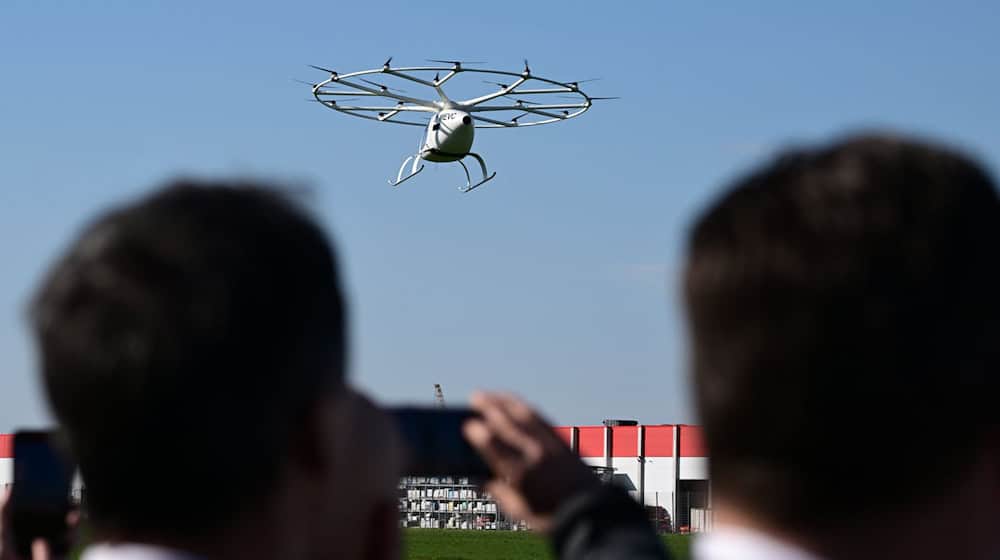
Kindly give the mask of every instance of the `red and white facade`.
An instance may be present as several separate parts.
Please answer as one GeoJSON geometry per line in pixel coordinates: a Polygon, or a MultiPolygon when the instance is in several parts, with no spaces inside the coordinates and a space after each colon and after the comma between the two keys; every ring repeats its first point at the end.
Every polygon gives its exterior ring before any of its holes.
{"type": "Polygon", "coordinates": [[[0,434],[0,491],[6,488],[13,480],[13,435],[0,434]]]}
{"type": "Polygon", "coordinates": [[[576,426],[556,428],[557,432],[588,465],[612,469],[613,483],[625,488],[639,501],[648,506],[664,507],[679,526],[689,524],[688,512],[692,507],[709,508],[708,457],[700,427],[688,425],[601,426],[576,426]]]}

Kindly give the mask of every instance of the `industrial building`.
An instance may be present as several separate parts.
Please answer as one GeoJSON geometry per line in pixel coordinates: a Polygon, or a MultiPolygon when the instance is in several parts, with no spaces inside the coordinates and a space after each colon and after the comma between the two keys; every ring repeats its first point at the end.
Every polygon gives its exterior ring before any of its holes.
{"type": "Polygon", "coordinates": [[[607,420],[602,425],[562,427],[555,428],[561,437],[579,454],[583,461],[600,472],[613,484],[623,487],[634,497],[649,508],[664,508],[675,530],[705,531],[711,528],[711,494],[708,472],[708,457],[700,426],[688,425],[638,425],[635,421],[607,420]]]}
{"type": "MultiPolygon", "coordinates": [[[[573,450],[607,482],[624,488],[638,501],[642,501],[659,529],[700,532],[710,530],[712,521],[707,456],[700,427],[688,425],[639,425],[635,421],[607,420],[601,425],[556,427],[556,431],[573,450]]],[[[523,526],[504,516],[489,496],[482,493],[466,478],[442,477],[404,477],[400,484],[400,524],[405,527],[483,529],[516,529],[523,526]]]]}
{"type": "MultiPolygon", "coordinates": [[[[711,493],[708,475],[708,459],[700,427],[689,425],[640,425],[633,421],[607,420],[601,425],[556,427],[556,431],[579,456],[609,483],[623,487],[652,513],[661,512],[672,530],[706,531],[711,529],[711,493]]],[[[431,480],[406,477],[400,483],[401,524],[405,526],[498,529],[518,527],[498,512],[493,502],[465,480],[442,477],[431,480]]],[[[12,482],[13,436],[0,434],[0,490],[12,482]]]]}

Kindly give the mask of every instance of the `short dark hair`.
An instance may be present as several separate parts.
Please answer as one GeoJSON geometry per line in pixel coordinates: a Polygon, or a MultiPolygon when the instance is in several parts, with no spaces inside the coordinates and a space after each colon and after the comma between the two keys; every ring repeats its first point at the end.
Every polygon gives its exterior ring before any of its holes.
{"type": "Polygon", "coordinates": [[[821,526],[913,504],[949,486],[984,448],[990,425],[996,427],[1000,364],[1000,206],[994,185],[983,168],[953,150],[892,135],[863,135],[814,149],[794,149],[738,181],[697,220],[690,235],[685,281],[685,296],[693,347],[693,370],[698,404],[711,457],[711,476],[717,493],[782,526],[821,526]]]}
{"type": "Polygon", "coordinates": [[[302,422],[320,396],[342,388],[345,364],[345,315],[334,252],[321,229],[304,211],[277,190],[251,183],[179,180],[136,202],[107,212],[88,227],[51,269],[32,304],[31,317],[37,336],[45,388],[52,408],[77,457],[86,487],[89,514],[97,524],[109,530],[197,535],[221,527],[243,509],[270,495],[278,483],[296,425],[302,422]]]}

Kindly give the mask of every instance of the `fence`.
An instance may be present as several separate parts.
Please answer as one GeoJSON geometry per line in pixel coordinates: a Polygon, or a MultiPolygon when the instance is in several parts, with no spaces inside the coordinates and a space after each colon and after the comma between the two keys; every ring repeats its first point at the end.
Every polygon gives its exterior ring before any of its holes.
{"type": "Polygon", "coordinates": [[[698,532],[707,532],[712,530],[714,525],[714,513],[711,507],[710,492],[707,481],[682,481],[682,491],[678,492],[676,504],[677,511],[676,518],[676,531],[681,533],[698,532]]]}
{"type": "Polygon", "coordinates": [[[704,508],[692,508],[690,511],[690,532],[694,533],[709,532],[713,530],[714,520],[714,512],[712,509],[704,508]]]}

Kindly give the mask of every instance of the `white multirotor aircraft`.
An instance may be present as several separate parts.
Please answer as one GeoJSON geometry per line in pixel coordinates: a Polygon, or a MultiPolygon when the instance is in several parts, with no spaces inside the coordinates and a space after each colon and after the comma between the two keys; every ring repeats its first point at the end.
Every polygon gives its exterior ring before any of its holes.
{"type": "Polygon", "coordinates": [[[418,174],[423,168],[422,160],[438,163],[457,162],[463,167],[468,181],[459,189],[467,193],[492,179],[496,173],[489,174],[484,159],[472,150],[476,128],[519,128],[563,121],[580,115],[590,108],[594,100],[616,98],[588,96],[578,85],[589,80],[561,82],[533,75],[526,59],[521,72],[466,67],[462,64],[478,64],[473,62],[434,60],[428,61],[449,66],[391,67],[391,57],[379,68],[342,74],[319,66],[313,68],[329,73],[329,78],[319,83],[310,84],[315,100],[330,108],[346,114],[376,121],[427,127],[418,151],[404,160],[395,179],[388,182],[395,187],[418,174]],[[463,73],[473,73],[507,79],[510,83],[484,81],[499,86],[499,90],[476,97],[460,100],[450,98],[442,88],[446,83],[463,73]],[[405,91],[362,77],[373,74],[384,74],[434,89],[438,99],[429,100],[408,96],[405,91]],[[344,105],[348,98],[369,97],[386,98],[396,102],[390,106],[366,105],[344,105]],[[463,159],[470,156],[480,164],[482,178],[474,184],[463,159]],[[571,98],[574,102],[547,103],[537,100],[555,94],[571,98]],[[426,114],[430,118],[423,122],[414,121],[414,114],[426,114]],[[500,120],[505,112],[518,114],[506,120],[500,120]],[[350,89],[329,89],[335,85],[350,89]]]}

